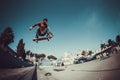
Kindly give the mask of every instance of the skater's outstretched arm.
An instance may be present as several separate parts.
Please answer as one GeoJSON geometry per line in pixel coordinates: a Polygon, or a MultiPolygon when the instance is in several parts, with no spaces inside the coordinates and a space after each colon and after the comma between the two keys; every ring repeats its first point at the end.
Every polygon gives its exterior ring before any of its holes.
{"type": "Polygon", "coordinates": [[[38,24],[34,24],[34,25],[29,27],[29,30],[31,30],[36,26],[38,26],[38,24]]]}

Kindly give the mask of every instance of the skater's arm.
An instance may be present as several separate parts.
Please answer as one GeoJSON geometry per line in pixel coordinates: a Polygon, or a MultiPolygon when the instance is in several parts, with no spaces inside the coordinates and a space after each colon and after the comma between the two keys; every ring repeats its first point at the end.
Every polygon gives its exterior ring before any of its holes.
{"type": "Polygon", "coordinates": [[[34,24],[34,25],[29,27],[29,28],[31,31],[34,27],[38,25],[39,24],[34,24]]]}
{"type": "Polygon", "coordinates": [[[34,24],[32,27],[35,28],[33,27],[38,26],[38,24],[34,24]]]}

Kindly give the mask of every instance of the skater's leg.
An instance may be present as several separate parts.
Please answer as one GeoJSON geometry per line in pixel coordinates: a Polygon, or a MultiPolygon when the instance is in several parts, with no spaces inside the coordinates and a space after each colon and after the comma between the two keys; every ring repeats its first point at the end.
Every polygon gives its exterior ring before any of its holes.
{"type": "Polygon", "coordinates": [[[45,36],[50,37],[51,37],[52,39],[53,35],[50,31],[48,27],[46,30],[47,35],[45,36]]]}
{"type": "Polygon", "coordinates": [[[39,38],[39,29],[37,29],[35,38],[39,38]]]}
{"type": "MultiPolygon", "coordinates": [[[[36,32],[36,34],[35,38],[39,38],[40,33],[40,29],[38,28],[36,32]]],[[[36,40],[36,43],[38,43],[38,40],[36,40]]]]}
{"type": "Polygon", "coordinates": [[[46,31],[46,37],[48,38],[48,42],[50,38],[51,39],[53,36],[53,35],[50,31],[48,27],[46,31]]]}

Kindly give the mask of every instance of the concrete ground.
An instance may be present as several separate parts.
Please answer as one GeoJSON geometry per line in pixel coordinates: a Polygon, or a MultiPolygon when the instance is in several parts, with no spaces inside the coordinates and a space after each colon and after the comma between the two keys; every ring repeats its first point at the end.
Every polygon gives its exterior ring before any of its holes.
{"type": "Polygon", "coordinates": [[[67,66],[65,67],[66,66],[62,67],[42,67],[40,66],[37,70],[37,72],[38,80],[120,80],[120,65],[119,61],[120,57],[120,54],[115,54],[113,55],[109,58],[102,60],[96,60],[88,62],[81,64],[67,66]],[[50,75],[46,76],[44,74],[46,73],[49,72],[53,75],[49,76],[50,75]],[[63,71],[54,71],[54,69],[58,70],[60,69],[63,71]]]}
{"type": "Polygon", "coordinates": [[[37,76],[37,79],[38,80],[120,80],[120,64],[119,60],[120,58],[120,54],[115,54],[110,57],[103,60],[95,60],[87,62],[80,64],[76,64],[68,66],[59,67],[47,66],[39,66],[36,68],[37,70],[35,74],[35,67],[18,68],[12,69],[0,69],[0,80],[37,80],[35,79],[32,78],[36,76],[37,76]],[[49,73],[46,75],[44,74],[49,73]]]}

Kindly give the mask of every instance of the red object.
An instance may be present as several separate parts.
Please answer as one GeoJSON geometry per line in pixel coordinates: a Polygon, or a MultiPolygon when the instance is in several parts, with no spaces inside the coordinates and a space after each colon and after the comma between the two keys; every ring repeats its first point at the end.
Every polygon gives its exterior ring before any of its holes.
{"type": "Polygon", "coordinates": [[[47,24],[43,22],[39,22],[38,25],[41,31],[42,31],[46,30],[44,29],[47,28],[47,24]]]}

